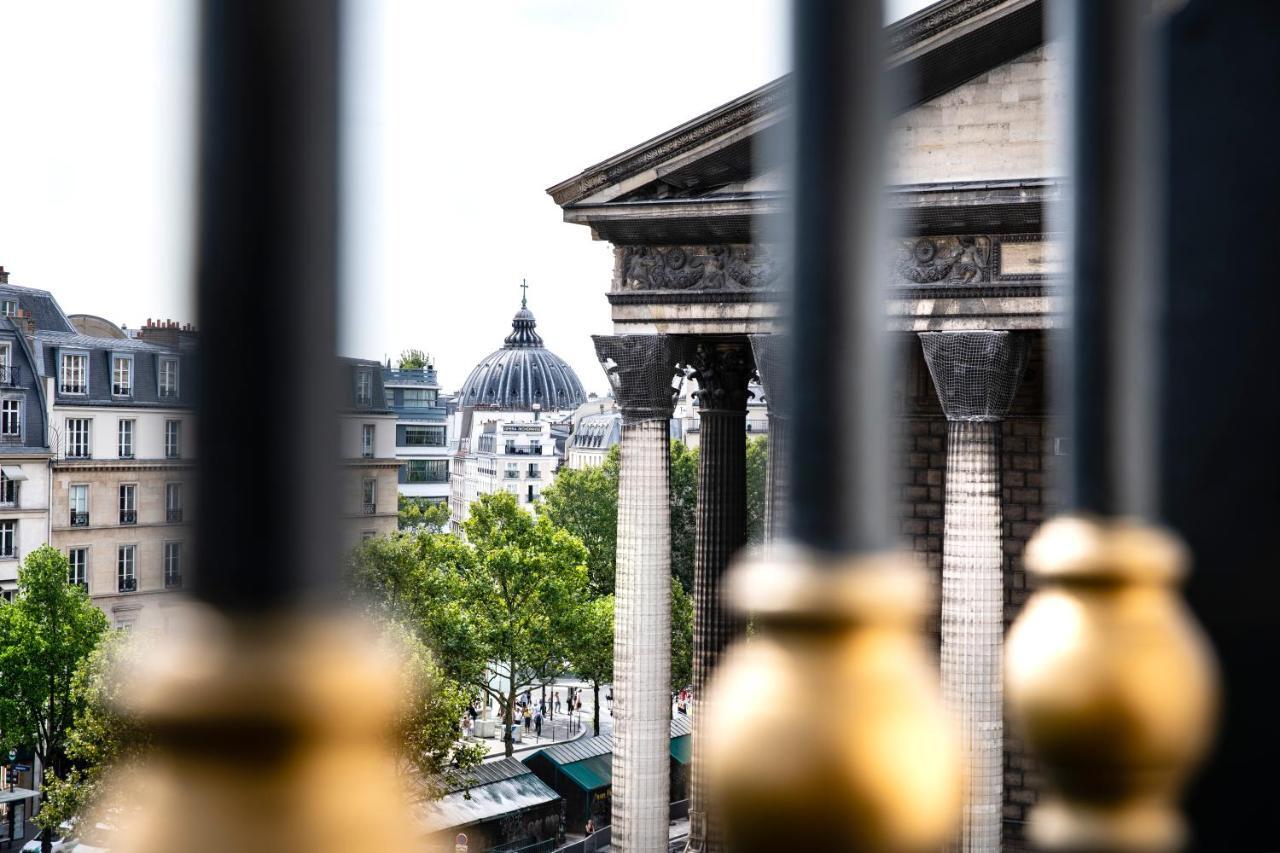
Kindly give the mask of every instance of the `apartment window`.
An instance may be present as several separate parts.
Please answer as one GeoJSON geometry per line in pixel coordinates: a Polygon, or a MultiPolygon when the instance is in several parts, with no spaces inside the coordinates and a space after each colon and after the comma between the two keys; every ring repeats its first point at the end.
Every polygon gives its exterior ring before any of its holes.
{"type": "Polygon", "coordinates": [[[10,478],[0,469],[0,505],[15,507],[18,503],[18,482],[10,478]]]}
{"type": "Polygon", "coordinates": [[[395,401],[394,390],[390,388],[384,388],[384,399],[386,408],[391,408],[395,406],[395,401]]]}
{"type": "Polygon", "coordinates": [[[370,478],[365,478],[362,483],[362,510],[364,514],[374,514],[376,511],[376,501],[377,483],[376,479],[370,478]]]}
{"type": "Polygon", "coordinates": [[[181,455],[180,438],[181,422],[178,420],[165,420],[165,454],[166,458],[177,458],[181,455]]]}
{"type": "Polygon", "coordinates": [[[436,402],[436,391],[427,389],[404,389],[404,406],[408,408],[425,408],[434,406],[436,402]]]}
{"type": "Polygon", "coordinates": [[[507,479],[519,479],[519,468],[518,463],[512,462],[507,462],[504,474],[507,479]]]}
{"type": "Polygon", "coordinates": [[[136,484],[120,484],[119,489],[119,524],[136,524],[137,520],[136,503],[136,496],[137,488],[136,484]]]}
{"type": "Polygon", "coordinates": [[[0,302],[0,315],[7,317],[15,317],[17,314],[17,308],[18,304],[16,300],[11,300],[7,299],[0,302]]]}
{"type": "Polygon", "coordinates": [[[68,554],[69,573],[68,580],[70,584],[79,586],[87,592],[88,588],[87,575],[87,560],[88,548],[83,547],[69,549],[68,554]]]}
{"type": "Polygon", "coordinates": [[[357,370],[357,379],[356,400],[358,405],[369,405],[372,400],[372,377],[370,371],[365,369],[357,370]]]}
{"type": "Polygon", "coordinates": [[[182,542],[164,542],[164,584],[166,589],[172,589],[181,587],[182,583],[181,564],[182,542]]]}
{"type": "Polygon", "coordinates": [[[183,519],[183,484],[176,482],[166,483],[166,521],[170,523],[180,523],[183,519]]]}
{"type": "Polygon", "coordinates": [[[5,589],[0,591],[0,600],[10,603],[14,601],[17,594],[17,589],[5,589]]]}
{"type": "Polygon", "coordinates": [[[361,537],[362,541],[367,541],[372,539],[376,537],[376,531],[370,530],[362,531],[361,537]]]}
{"type": "Polygon", "coordinates": [[[374,448],[375,424],[362,424],[361,451],[361,455],[366,458],[372,458],[374,455],[374,448]]]}
{"type": "Polygon", "coordinates": [[[65,420],[66,431],[66,457],[71,458],[91,458],[90,430],[91,419],[85,418],[69,418],[65,420]]]}
{"type": "Polygon", "coordinates": [[[112,358],[112,394],[116,396],[132,396],[133,368],[133,361],[131,357],[117,355],[112,358]]]}
{"type": "Polygon", "coordinates": [[[133,592],[137,590],[136,558],[136,545],[120,545],[117,552],[117,570],[118,592],[133,592]]]}
{"type": "Polygon", "coordinates": [[[0,434],[9,437],[17,437],[21,435],[22,427],[22,400],[17,398],[7,398],[0,401],[0,434]]]}
{"type": "Polygon", "coordinates": [[[118,423],[118,454],[120,458],[125,459],[133,458],[135,454],[134,445],[135,423],[134,419],[121,419],[118,423]]]}
{"type": "Polygon", "coordinates": [[[0,521],[0,559],[16,559],[18,555],[16,548],[16,530],[17,522],[13,520],[0,521]]]}
{"type": "Polygon", "coordinates": [[[404,431],[404,446],[417,446],[442,447],[446,445],[445,428],[441,426],[405,426],[404,431]]]}
{"type": "Polygon", "coordinates": [[[158,395],[161,399],[176,399],[179,392],[179,360],[174,357],[162,357],[159,362],[158,395]]]}
{"type": "Polygon", "coordinates": [[[408,469],[406,481],[410,483],[439,483],[446,482],[448,478],[448,460],[410,460],[407,464],[408,469]]]}
{"type": "Polygon", "coordinates": [[[69,492],[70,526],[89,526],[89,486],[84,484],[70,485],[69,492]]]}
{"type": "Polygon", "coordinates": [[[87,390],[86,377],[87,355],[82,353],[63,353],[61,359],[59,393],[66,394],[85,394],[87,390]]]}
{"type": "Polygon", "coordinates": [[[11,373],[12,360],[11,355],[12,351],[11,346],[8,342],[0,342],[0,382],[7,384],[11,383],[16,377],[11,373]]]}

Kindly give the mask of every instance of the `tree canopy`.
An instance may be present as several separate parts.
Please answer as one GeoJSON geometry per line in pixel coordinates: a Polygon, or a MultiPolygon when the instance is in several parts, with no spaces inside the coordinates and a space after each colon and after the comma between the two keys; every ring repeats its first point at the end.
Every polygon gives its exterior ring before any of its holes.
{"type": "Polygon", "coordinates": [[[423,350],[411,348],[405,350],[400,354],[398,365],[400,369],[418,369],[427,366],[427,357],[423,350]]]}
{"type": "Polygon", "coordinates": [[[438,533],[447,529],[450,518],[450,511],[447,503],[424,498],[400,495],[398,499],[398,527],[401,531],[422,528],[429,532],[438,533]]]}
{"type": "Polygon", "coordinates": [[[765,505],[767,500],[766,485],[768,462],[768,435],[758,435],[748,439],[746,447],[746,464],[748,543],[759,544],[763,542],[764,536],[765,505]]]}

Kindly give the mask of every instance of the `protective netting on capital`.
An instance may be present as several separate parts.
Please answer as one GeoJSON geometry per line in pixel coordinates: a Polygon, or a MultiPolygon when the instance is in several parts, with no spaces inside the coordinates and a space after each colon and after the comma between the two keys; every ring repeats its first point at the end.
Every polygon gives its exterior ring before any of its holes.
{"type": "Polygon", "coordinates": [[[919,335],[926,360],[945,415],[951,421],[993,421],[1002,419],[1008,412],[1028,360],[1029,340],[1024,334],[1006,331],[964,331],[960,332],[926,332],[919,335]]]}
{"type": "Polygon", "coordinates": [[[598,356],[626,422],[653,418],[666,420],[671,417],[677,390],[673,382],[680,360],[680,342],[668,336],[658,335],[622,335],[618,336],[592,336],[598,356]]]}

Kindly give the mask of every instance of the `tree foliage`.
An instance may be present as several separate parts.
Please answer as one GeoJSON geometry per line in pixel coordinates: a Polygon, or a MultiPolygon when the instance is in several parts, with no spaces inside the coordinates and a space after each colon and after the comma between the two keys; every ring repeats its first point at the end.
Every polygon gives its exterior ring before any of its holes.
{"type": "Polygon", "coordinates": [[[768,435],[758,435],[748,439],[746,447],[746,466],[748,543],[759,544],[763,542],[764,536],[765,507],[767,498],[766,485],[768,462],[768,435]]]}
{"type": "Polygon", "coordinates": [[[691,684],[693,680],[693,598],[673,577],[671,592],[671,688],[674,693],[691,684]]]}
{"type": "Polygon", "coordinates": [[[447,503],[433,500],[428,498],[400,495],[398,501],[398,528],[403,531],[419,529],[434,533],[442,532],[447,529],[450,519],[450,511],[447,503]]]}
{"type": "MultiPolygon", "coordinates": [[[[614,445],[601,466],[582,469],[561,468],[551,486],[544,490],[539,512],[579,538],[588,549],[591,589],[595,597],[613,592],[616,573],[616,540],[621,447],[614,445]]],[[[671,440],[670,460],[671,571],[687,592],[692,590],[695,542],[698,469],[698,453],[678,440],[671,440]]]]}
{"type": "Polygon", "coordinates": [[[398,365],[400,369],[419,369],[427,366],[427,358],[425,353],[420,349],[405,349],[400,355],[398,365]]]}
{"type": "MultiPolygon", "coordinates": [[[[372,608],[405,620],[438,656],[441,667],[452,679],[496,700],[509,731],[517,694],[542,676],[562,670],[569,653],[569,641],[580,605],[587,597],[587,551],[576,537],[554,526],[546,516],[535,519],[518,506],[513,495],[504,492],[483,496],[472,505],[464,540],[449,534],[422,534],[369,541],[356,553],[352,583],[372,608]]],[[[507,755],[513,748],[508,734],[507,755]]]]}
{"type": "Polygon", "coordinates": [[[83,702],[71,686],[79,664],[94,650],[107,627],[106,618],[79,586],[68,583],[68,563],[63,553],[44,545],[29,554],[19,572],[17,597],[10,603],[0,605],[0,737],[0,746],[7,748],[30,745],[43,766],[58,775],[64,773],[68,731],[83,702]]]}
{"type": "Polygon", "coordinates": [[[572,670],[577,676],[591,684],[594,696],[593,715],[593,732],[598,736],[600,732],[600,712],[599,691],[602,684],[611,683],[613,679],[614,649],[614,618],[615,600],[613,594],[591,600],[581,607],[570,636],[569,664],[572,670]]]}

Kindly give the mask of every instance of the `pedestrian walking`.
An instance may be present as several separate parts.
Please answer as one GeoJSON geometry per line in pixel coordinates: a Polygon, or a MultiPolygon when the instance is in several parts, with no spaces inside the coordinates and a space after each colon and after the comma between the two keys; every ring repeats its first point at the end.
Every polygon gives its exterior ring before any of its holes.
{"type": "Polygon", "coordinates": [[[532,712],[530,706],[526,705],[523,711],[523,719],[524,727],[527,732],[530,729],[532,721],[532,712]]]}
{"type": "Polygon", "coordinates": [[[543,715],[540,709],[534,716],[534,725],[536,734],[540,739],[541,735],[543,722],[543,715]]]}
{"type": "Polygon", "coordinates": [[[561,701],[558,692],[553,692],[553,700],[554,711],[559,712],[561,709],[561,701]]]}

